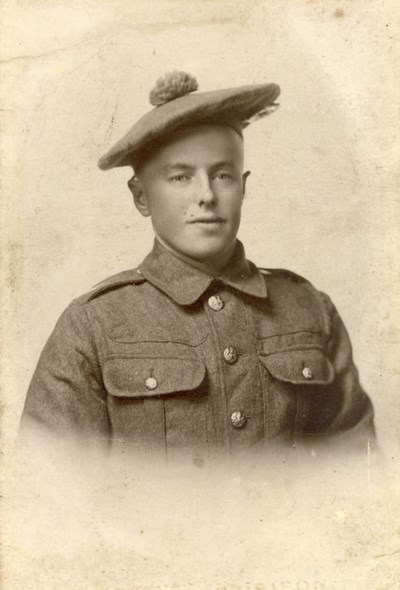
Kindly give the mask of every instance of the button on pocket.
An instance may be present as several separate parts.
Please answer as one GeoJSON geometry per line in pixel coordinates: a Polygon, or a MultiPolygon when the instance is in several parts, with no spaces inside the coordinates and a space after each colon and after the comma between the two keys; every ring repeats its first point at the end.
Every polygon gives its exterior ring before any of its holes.
{"type": "Polygon", "coordinates": [[[206,374],[206,367],[200,358],[149,358],[133,357],[131,358],[111,358],[106,361],[103,378],[106,389],[113,396],[131,398],[156,396],[182,392],[190,392],[198,388],[202,383],[206,374]]]}
{"type": "Polygon", "coordinates": [[[322,350],[316,349],[307,349],[303,350],[290,350],[275,352],[265,355],[260,352],[260,359],[262,363],[272,376],[278,380],[295,384],[320,385],[326,385],[332,382],[334,377],[334,369],[330,360],[322,350]]]}
{"type": "Polygon", "coordinates": [[[302,371],[302,373],[305,378],[309,380],[313,378],[313,374],[312,370],[308,367],[304,367],[302,371]]]}
{"type": "Polygon", "coordinates": [[[145,385],[147,389],[151,391],[156,389],[158,385],[158,384],[157,380],[153,377],[148,377],[145,382],[145,385]]]}

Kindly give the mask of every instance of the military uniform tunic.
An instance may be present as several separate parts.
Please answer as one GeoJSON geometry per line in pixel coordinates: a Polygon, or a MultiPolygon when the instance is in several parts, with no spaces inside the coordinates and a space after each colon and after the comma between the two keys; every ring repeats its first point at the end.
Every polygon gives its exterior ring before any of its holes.
{"type": "Polygon", "coordinates": [[[23,425],[34,424],[48,431],[63,435],[126,442],[136,448],[155,448],[167,453],[186,448],[194,455],[214,451],[231,454],[244,448],[273,448],[277,443],[292,445],[300,439],[313,440],[347,434],[364,442],[373,434],[373,412],[371,402],[360,385],[346,329],[329,298],[318,291],[306,280],[287,271],[259,269],[245,258],[243,246],[238,241],[233,259],[218,277],[213,277],[193,267],[169,251],[156,240],[152,251],[138,268],[123,272],[103,282],[91,292],[73,301],[60,318],[43,351],[29,389],[23,416],[23,425]]]}

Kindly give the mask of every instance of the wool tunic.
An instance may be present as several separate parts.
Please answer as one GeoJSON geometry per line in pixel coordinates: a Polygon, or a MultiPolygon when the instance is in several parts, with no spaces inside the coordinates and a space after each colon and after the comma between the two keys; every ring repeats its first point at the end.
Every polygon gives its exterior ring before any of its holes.
{"type": "Polygon", "coordinates": [[[106,280],[89,293],[73,301],[61,316],[42,353],[28,392],[22,420],[23,429],[34,427],[60,436],[102,440],[111,446],[117,441],[129,444],[129,449],[154,449],[171,456],[182,449],[196,457],[203,457],[214,452],[231,455],[243,450],[257,449],[266,452],[281,445],[312,444],[322,441],[349,440],[352,445],[364,447],[374,436],[372,403],[360,385],[348,335],[342,321],[330,299],[301,277],[288,271],[260,269],[246,259],[242,244],[237,241],[234,257],[218,276],[213,277],[195,268],[175,255],[156,240],[152,251],[138,268],[120,273],[106,280]]]}

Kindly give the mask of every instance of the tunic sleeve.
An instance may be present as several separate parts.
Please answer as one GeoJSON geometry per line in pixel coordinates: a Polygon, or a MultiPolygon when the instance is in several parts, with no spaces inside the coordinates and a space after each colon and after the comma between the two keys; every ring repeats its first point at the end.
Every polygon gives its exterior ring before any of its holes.
{"type": "Polygon", "coordinates": [[[302,433],[311,441],[316,442],[316,438],[324,439],[337,445],[343,442],[344,448],[365,451],[375,447],[374,412],[372,404],[370,399],[361,386],[358,371],[354,363],[351,343],[345,326],[335,307],[325,294],[321,294],[325,302],[330,321],[330,334],[327,344],[326,352],[334,368],[334,379],[324,392],[308,399],[303,398],[302,403],[308,406],[306,412],[308,418],[302,433]]]}
{"type": "Polygon", "coordinates": [[[50,434],[83,437],[109,437],[109,425],[105,390],[103,386],[96,345],[89,320],[83,304],[74,301],[63,313],[42,352],[28,391],[21,423],[21,434],[23,439],[26,432],[37,431],[50,434]]]}

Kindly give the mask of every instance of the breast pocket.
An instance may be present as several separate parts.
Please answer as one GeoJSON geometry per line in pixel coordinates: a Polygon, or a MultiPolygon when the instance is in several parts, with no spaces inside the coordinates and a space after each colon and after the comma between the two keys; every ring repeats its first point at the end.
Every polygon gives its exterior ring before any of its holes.
{"type": "Polygon", "coordinates": [[[105,363],[103,378],[108,394],[109,415],[114,438],[126,441],[141,447],[150,448],[194,447],[206,442],[206,414],[207,382],[206,367],[201,357],[188,350],[186,354],[172,355],[170,349],[168,355],[150,356],[146,347],[146,355],[140,355],[136,344],[134,354],[109,358],[105,363]]]}
{"type": "Polygon", "coordinates": [[[305,386],[328,385],[333,381],[334,375],[334,370],[330,360],[322,350],[316,349],[289,350],[272,353],[265,355],[261,352],[260,357],[262,363],[274,379],[279,381],[296,385],[305,386]]]}
{"type": "Polygon", "coordinates": [[[331,385],[334,380],[334,368],[323,347],[318,344],[314,346],[310,341],[306,344],[297,343],[293,348],[284,346],[275,351],[270,342],[260,342],[259,357],[262,367],[264,390],[266,398],[267,418],[268,429],[275,434],[303,432],[307,427],[311,411],[317,408],[323,413],[331,413],[332,407],[336,402],[332,393],[331,385]]]}

